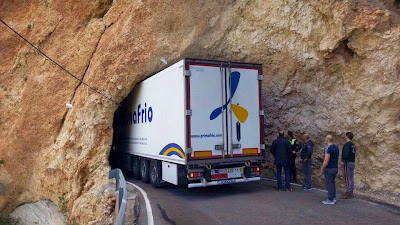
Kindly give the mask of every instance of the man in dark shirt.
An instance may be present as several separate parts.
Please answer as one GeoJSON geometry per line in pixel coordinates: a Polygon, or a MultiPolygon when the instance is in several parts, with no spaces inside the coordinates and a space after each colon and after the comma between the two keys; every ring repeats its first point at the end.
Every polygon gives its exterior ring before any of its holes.
{"type": "Polygon", "coordinates": [[[277,183],[279,191],[282,189],[282,177],[281,179],[282,168],[283,166],[285,173],[285,185],[286,189],[291,191],[290,184],[290,180],[289,164],[291,148],[290,142],[284,137],[284,135],[283,131],[280,131],[277,139],[273,141],[271,148],[271,152],[274,157],[274,164],[276,165],[277,173],[277,183]]]}
{"type": "Polygon", "coordinates": [[[303,146],[301,150],[301,156],[303,172],[303,178],[304,180],[302,189],[305,190],[311,190],[311,173],[312,157],[314,144],[313,143],[309,138],[309,134],[303,133],[302,138],[304,142],[303,146]]]}
{"type": "Polygon", "coordinates": [[[294,183],[298,182],[297,181],[297,175],[296,160],[297,152],[299,152],[301,148],[299,141],[295,139],[292,131],[288,131],[288,139],[291,145],[291,150],[289,166],[290,172],[290,181],[294,183]]]}
{"type": "Polygon", "coordinates": [[[338,172],[338,170],[339,148],[334,144],[333,143],[333,139],[332,135],[327,135],[325,139],[325,141],[327,145],[325,148],[324,160],[321,169],[321,173],[324,174],[325,186],[328,192],[328,199],[324,201],[321,202],[324,204],[335,204],[336,200],[336,194],[335,179],[338,172]]]}
{"type": "Polygon", "coordinates": [[[343,166],[343,175],[345,183],[345,187],[346,189],[345,194],[340,197],[343,199],[348,199],[353,197],[354,183],[354,175],[355,161],[356,147],[354,143],[352,141],[353,137],[353,133],[351,132],[347,132],[344,137],[346,141],[342,149],[342,155],[341,162],[343,166]]]}

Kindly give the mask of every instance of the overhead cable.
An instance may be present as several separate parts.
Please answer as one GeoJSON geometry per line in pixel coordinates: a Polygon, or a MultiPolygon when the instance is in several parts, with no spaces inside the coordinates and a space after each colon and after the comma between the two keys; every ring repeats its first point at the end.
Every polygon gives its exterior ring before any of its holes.
{"type": "Polygon", "coordinates": [[[55,65],[64,72],[80,82],[80,84],[82,84],[86,86],[93,91],[98,94],[110,101],[114,102],[115,104],[120,105],[119,103],[107,95],[101,92],[95,88],[91,86],[75,75],[69,71],[64,67],[51,58],[42,51],[19,33],[14,29],[6,23],[1,19],[0,20],[1,24],[2,23],[15,34],[24,41],[24,43],[35,50],[45,58],[55,65]]]}

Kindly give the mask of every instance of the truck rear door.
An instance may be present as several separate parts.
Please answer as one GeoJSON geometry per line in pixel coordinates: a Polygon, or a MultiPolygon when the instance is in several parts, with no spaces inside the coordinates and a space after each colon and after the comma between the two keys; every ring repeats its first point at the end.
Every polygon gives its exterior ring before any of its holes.
{"type": "Polygon", "coordinates": [[[240,64],[221,62],[194,61],[188,64],[186,69],[190,71],[190,107],[191,111],[190,124],[190,144],[192,151],[190,155],[190,159],[200,159],[213,158],[227,160],[242,156],[256,155],[260,155],[260,144],[262,143],[261,132],[262,123],[260,113],[261,106],[260,101],[260,82],[259,77],[260,71],[260,67],[253,67],[240,64]]]}
{"type": "Polygon", "coordinates": [[[235,65],[227,67],[227,72],[230,82],[230,88],[228,88],[228,92],[230,92],[231,100],[229,103],[228,111],[229,125],[230,130],[229,131],[230,136],[229,139],[231,150],[230,148],[231,157],[238,156],[256,155],[261,153],[260,150],[260,146],[262,142],[260,135],[261,133],[260,128],[261,118],[260,114],[259,83],[259,71],[254,68],[248,68],[244,66],[235,65]]]}
{"type": "Polygon", "coordinates": [[[190,78],[190,98],[192,114],[191,117],[191,141],[192,153],[191,158],[223,158],[227,153],[227,127],[226,100],[227,96],[225,92],[225,68],[215,65],[194,64],[189,66],[191,75],[190,78]]]}

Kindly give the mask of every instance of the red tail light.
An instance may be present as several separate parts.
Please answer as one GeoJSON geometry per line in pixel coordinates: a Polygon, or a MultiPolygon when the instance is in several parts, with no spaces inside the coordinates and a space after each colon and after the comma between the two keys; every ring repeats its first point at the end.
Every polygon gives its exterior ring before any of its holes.
{"type": "Polygon", "coordinates": [[[199,173],[197,172],[190,172],[189,175],[190,178],[194,178],[199,176],[199,173]]]}
{"type": "Polygon", "coordinates": [[[259,172],[260,170],[260,168],[258,167],[252,167],[251,170],[253,172],[259,172]]]}

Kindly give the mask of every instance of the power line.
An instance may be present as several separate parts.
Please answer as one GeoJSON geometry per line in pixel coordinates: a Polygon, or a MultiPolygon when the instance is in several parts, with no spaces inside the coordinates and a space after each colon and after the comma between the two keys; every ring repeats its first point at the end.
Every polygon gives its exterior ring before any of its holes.
{"type": "Polygon", "coordinates": [[[0,18],[0,22],[2,22],[5,26],[22,39],[23,39],[25,44],[34,49],[45,58],[55,65],[60,69],[72,77],[80,82],[80,84],[82,84],[86,86],[90,89],[94,91],[94,92],[111,101],[118,105],[120,105],[119,103],[110,97],[103,93],[99,91],[93,87],[86,83],[81,79],[77,77],[77,76],[70,72],[54,60],[48,56],[24,37],[10,26],[6,23],[0,18]]]}

